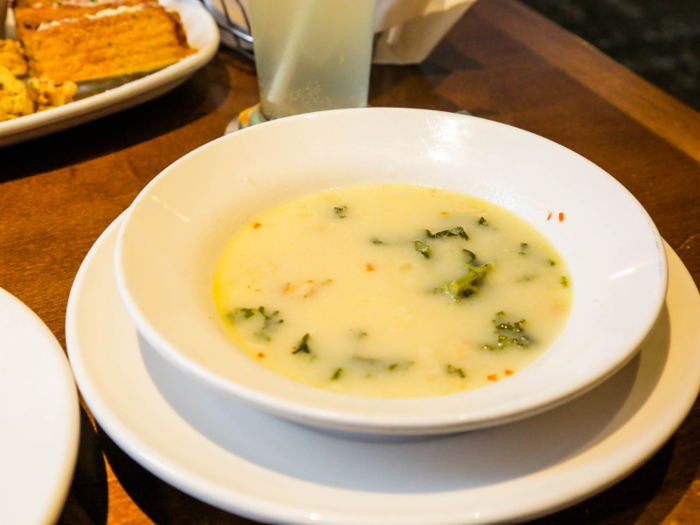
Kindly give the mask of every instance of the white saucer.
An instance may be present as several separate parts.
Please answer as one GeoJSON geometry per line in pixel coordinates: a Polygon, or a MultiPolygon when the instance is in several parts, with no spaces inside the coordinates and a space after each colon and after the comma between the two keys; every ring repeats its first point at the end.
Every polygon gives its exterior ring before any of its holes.
{"type": "Polygon", "coordinates": [[[78,397],[72,375],[62,348],[47,326],[25,305],[6,291],[0,289],[0,524],[51,524],[58,519],[70,486],[78,451],[80,427],[78,397]]]}
{"type": "Polygon", "coordinates": [[[625,477],[662,446],[688,413],[700,388],[700,298],[693,281],[675,253],[667,247],[670,273],[668,297],[657,326],[637,357],[604,385],[562,407],[515,424],[448,437],[405,443],[363,442],[334,437],[260,413],[210,391],[169,365],[139,337],[119,299],[113,275],[113,251],[119,219],[99,239],[86,258],[76,278],[69,300],[66,331],[69,355],[81,393],[97,421],[113,440],[139,463],[175,487],[217,507],[264,522],[302,524],[444,525],[523,521],[559,510],[593,495],[625,477]]]}

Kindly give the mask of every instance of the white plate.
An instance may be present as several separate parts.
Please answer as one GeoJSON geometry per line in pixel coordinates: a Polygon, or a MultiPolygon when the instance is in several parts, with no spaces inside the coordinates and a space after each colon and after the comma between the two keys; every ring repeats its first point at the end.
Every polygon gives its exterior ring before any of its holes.
{"type": "Polygon", "coordinates": [[[76,278],[69,300],[66,329],[69,355],[80,390],[97,421],[114,440],[139,463],[179,489],[220,508],[261,521],[290,524],[446,525],[519,521],[556,511],[590,496],[623,478],[648,458],[669,438],[689,411],[700,388],[700,298],[692,279],[676,255],[667,247],[670,265],[669,293],[657,325],[639,354],[612,379],[567,405],[515,424],[448,437],[401,443],[363,442],[334,437],[258,412],[218,394],[179,372],[140,338],[120,301],[113,276],[113,255],[119,219],[100,238],[86,258],[76,278]]]}
{"type": "Polygon", "coordinates": [[[26,306],[6,291],[0,289],[0,524],[52,524],[58,519],[70,486],[78,450],[80,426],[78,397],[72,375],[62,348],[46,325],[26,306]]]}
{"type": "MultiPolygon", "coordinates": [[[[171,10],[177,11],[184,26],[189,44],[198,50],[195,54],[157,72],[102,93],[56,108],[0,123],[0,147],[34,138],[74,126],[142,103],[162,95],[178,86],[211,60],[219,46],[219,34],[218,29],[212,17],[197,0],[160,0],[161,5],[171,10]]],[[[8,33],[13,35],[14,29],[11,17],[8,17],[8,33]]]]}

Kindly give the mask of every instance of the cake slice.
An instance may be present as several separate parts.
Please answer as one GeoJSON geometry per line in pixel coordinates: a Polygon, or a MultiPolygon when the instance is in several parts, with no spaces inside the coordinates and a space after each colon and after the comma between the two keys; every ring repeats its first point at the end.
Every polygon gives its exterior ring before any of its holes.
{"type": "Polygon", "coordinates": [[[28,61],[30,74],[35,77],[47,78],[59,83],[66,81],[81,82],[152,72],[172,64],[196,52],[188,44],[179,16],[175,13],[170,13],[155,2],[131,6],[123,5],[116,8],[110,8],[34,25],[19,17],[17,21],[17,37],[23,44],[28,61]]]}

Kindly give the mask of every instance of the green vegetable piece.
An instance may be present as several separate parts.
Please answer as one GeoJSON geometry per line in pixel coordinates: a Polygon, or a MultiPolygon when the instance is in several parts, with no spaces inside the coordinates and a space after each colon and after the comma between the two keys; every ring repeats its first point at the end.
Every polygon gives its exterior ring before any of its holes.
{"type": "Polygon", "coordinates": [[[347,214],[347,206],[343,205],[345,206],[335,207],[334,206],[334,211],[339,217],[340,218],[346,218],[347,214]]]}
{"type": "Polygon", "coordinates": [[[312,353],[308,345],[308,339],[310,338],[310,334],[306,333],[297,345],[297,348],[291,354],[298,354],[303,353],[308,354],[312,353]]]}
{"type": "Polygon", "coordinates": [[[275,311],[268,315],[264,312],[264,308],[260,306],[259,310],[261,314],[265,317],[266,321],[266,323],[273,324],[280,324],[284,323],[284,319],[278,318],[280,312],[279,311],[275,311]]]}
{"type": "Polygon", "coordinates": [[[337,368],[331,378],[331,380],[336,380],[340,379],[343,369],[341,368],[337,368]]]}
{"type": "Polygon", "coordinates": [[[569,286],[568,279],[564,276],[562,276],[560,280],[560,282],[563,287],[567,287],[569,286]]]}
{"type": "Polygon", "coordinates": [[[550,266],[555,266],[556,264],[555,260],[549,259],[548,260],[550,266]]]}
{"type": "Polygon", "coordinates": [[[358,339],[361,339],[367,336],[368,334],[368,333],[362,330],[358,330],[358,339]]]}
{"type": "Polygon", "coordinates": [[[261,314],[263,318],[261,329],[253,334],[270,342],[271,338],[268,332],[272,330],[278,325],[284,323],[283,319],[279,318],[280,311],[275,311],[269,314],[266,312],[264,307],[261,306],[256,309],[250,308],[236,308],[228,313],[226,316],[227,320],[233,324],[242,319],[245,320],[249,319],[257,313],[261,314]]]}
{"type": "Polygon", "coordinates": [[[497,322],[496,327],[497,330],[501,330],[510,331],[516,333],[520,333],[524,331],[523,325],[526,321],[524,319],[513,323],[506,322],[498,323],[497,322]]]}
{"type": "Polygon", "coordinates": [[[448,364],[446,368],[446,370],[448,374],[457,375],[461,378],[466,378],[466,375],[462,368],[458,368],[450,364],[448,364]]]}
{"type": "Polygon", "coordinates": [[[373,373],[380,373],[384,371],[388,371],[403,370],[407,369],[414,364],[414,361],[401,360],[396,361],[385,359],[361,356],[356,355],[351,358],[349,366],[361,366],[365,368],[365,370],[369,369],[373,373]]]}
{"type": "Polygon", "coordinates": [[[489,226],[489,224],[487,220],[482,216],[481,216],[478,221],[478,224],[484,226],[489,226]]]}
{"type": "Polygon", "coordinates": [[[528,248],[528,244],[526,243],[521,243],[520,246],[520,250],[518,253],[521,255],[526,255],[527,250],[528,248]]]}
{"type": "Polygon", "coordinates": [[[420,240],[415,240],[414,243],[415,248],[418,253],[422,256],[427,259],[430,258],[431,250],[430,246],[420,240]]]}
{"type": "Polygon", "coordinates": [[[250,308],[236,308],[227,314],[227,318],[231,323],[235,323],[237,318],[241,317],[241,315],[244,319],[248,319],[255,314],[255,310],[250,308]]]}
{"type": "Polygon", "coordinates": [[[479,293],[478,285],[493,267],[491,263],[484,264],[486,265],[476,267],[468,263],[469,272],[453,281],[447,285],[444,285],[444,291],[456,301],[479,293]]]}
{"type": "Polygon", "coordinates": [[[426,235],[431,238],[443,238],[456,236],[468,241],[468,235],[465,231],[462,226],[457,226],[457,227],[447,230],[440,231],[435,233],[431,233],[430,230],[426,229],[426,235]]]}
{"type": "Polygon", "coordinates": [[[385,243],[379,239],[377,238],[373,238],[371,242],[376,245],[384,245],[385,243]]]}
{"type": "Polygon", "coordinates": [[[519,348],[526,348],[532,343],[531,339],[525,331],[524,325],[526,322],[525,318],[515,322],[506,322],[498,320],[505,315],[503,311],[496,313],[496,318],[492,320],[496,329],[497,339],[495,345],[489,344],[484,344],[483,348],[491,351],[503,349],[511,345],[515,345],[519,348]]]}
{"type": "Polygon", "coordinates": [[[466,263],[469,264],[469,263],[473,263],[476,259],[477,258],[475,253],[470,250],[466,249],[462,250],[465,255],[467,259],[466,263]]]}
{"type": "Polygon", "coordinates": [[[270,341],[271,340],[270,336],[268,332],[278,325],[283,323],[284,320],[278,318],[279,314],[279,311],[275,311],[268,315],[265,310],[264,306],[260,306],[257,311],[264,317],[263,325],[259,331],[254,333],[257,337],[270,341]]]}

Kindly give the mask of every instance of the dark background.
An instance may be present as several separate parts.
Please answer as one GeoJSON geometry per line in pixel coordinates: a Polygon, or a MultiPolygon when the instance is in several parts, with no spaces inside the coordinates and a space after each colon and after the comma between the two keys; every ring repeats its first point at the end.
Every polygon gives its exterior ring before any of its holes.
{"type": "Polygon", "coordinates": [[[521,0],[526,4],[588,42],[657,86],[700,111],[700,0],[521,0]]]}

